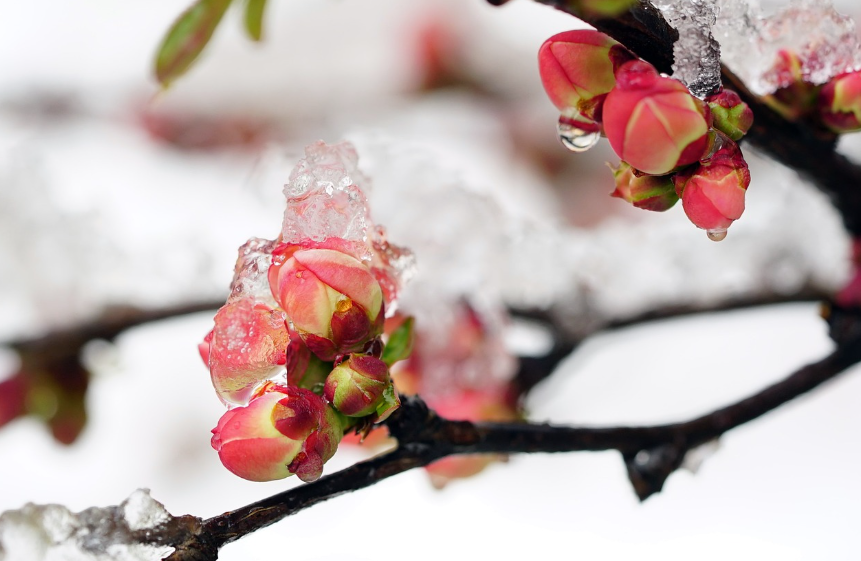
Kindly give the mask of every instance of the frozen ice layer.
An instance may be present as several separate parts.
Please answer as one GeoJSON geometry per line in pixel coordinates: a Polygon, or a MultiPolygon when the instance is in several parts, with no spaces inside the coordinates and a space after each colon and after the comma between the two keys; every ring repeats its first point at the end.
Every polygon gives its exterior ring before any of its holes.
{"type": "Polygon", "coordinates": [[[713,31],[715,38],[720,42],[723,62],[746,83],[753,93],[764,95],[786,85],[787,75],[769,71],[775,66],[780,50],[794,51],[801,59],[803,79],[819,85],[839,73],[860,68],[859,41],[853,20],[837,12],[828,0],[799,0],[767,17],[741,0],[717,0],[718,16],[713,31]]]}
{"type": "Polygon", "coordinates": [[[358,157],[352,145],[345,142],[329,146],[319,141],[306,148],[306,155],[293,170],[284,189],[287,202],[282,228],[283,241],[287,243],[299,243],[309,240],[320,242],[333,237],[355,242],[365,242],[370,224],[368,206],[364,192],[369,182],[357,168],[358,157]]]}
{"type": "Polygon", "coordinates": [[[272,251],[275,246],[276,242],[259,238],[251,238],[240,248],[230,289],[229,302],[247,298],[266,304],[272,307],[276,306],[268,282],[268,271],[272,261],[272,251]]]}
{"type": "Polygon", "coordinates": [[[358,168],[358,156],[352,144],[345,142],[329,145],[319,141],[306,148],[306,157],[300,161],[291,173],[289,181],[284,188],[287,203],[282,228],[282,241],[306,246],[333,247],[346,251],[368,264],[384,291],[387,315],[394,312],[399,289],[412,275],[415,268],[415,259],[411,251],[388,243],[384,227],[374,225],[369,212],[366,194],[371,182],[358,168]],[[337,238],[336,244],[326,242],[337,238]]]}
{"type": "Polygon", "coordinates": [[[658,0],[653,3],[662,13],[667,22],[679,32],[679,38],[674,44],[673,50],[674,54],[673,77],[683,82],[695,96],[703,98],[716,92],[721,84],[721,71],[720,67],[721,47],[712,34],[712,26],[716,23],[717,7],[713,0],[658,0]]]}
{"type": "Polygon", "coordinates": [[[163,559],[174,550],[171,546],[153,544],[152,533],[174,519],[146,490],[138,490],[118,506],[101,508],[93,507],[76,514],[61,505],[40,505],[28,504],[18,510],[6,511],[0,515],[0,561],[154,561],[163,559]]]}
{"type": "Polygon", "coordinates": [[[285,312],[254,302],[250,297],[229,302],[216,313],[214,329],[203,344],[208,344],[208,363],[214,388],[223,401],[235,404],[246,404],[256,385],[280,373],[286,361],[286,350],[290,340],[285,312]]]}

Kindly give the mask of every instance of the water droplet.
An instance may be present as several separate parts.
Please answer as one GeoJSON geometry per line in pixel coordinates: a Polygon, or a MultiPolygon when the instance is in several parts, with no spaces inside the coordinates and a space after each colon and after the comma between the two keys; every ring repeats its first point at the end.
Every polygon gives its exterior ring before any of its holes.
{"type": "Polygon", "coordinates": [[[600,132],[590,132],[579,128],[563,117],[559,121],[557,125],[557,133],[562,144],[569,150],[573,152],[584,152],[590,149],[596,145],[600,138],[600,132]]]}
{"type": "Polygon", "coordinates": [[[726,238],[727,234],[727,229],[713,229],[711,230],[707,230],[707,235],[710,240],[717,242],[721,241],[726,238]]]}

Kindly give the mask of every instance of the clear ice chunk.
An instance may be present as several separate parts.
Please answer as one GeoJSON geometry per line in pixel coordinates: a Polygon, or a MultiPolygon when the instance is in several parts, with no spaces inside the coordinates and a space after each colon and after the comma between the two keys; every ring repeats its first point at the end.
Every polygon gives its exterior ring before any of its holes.
{"type": "Polygon", "coordinates": [[[320,242],[333,237],[355,242],[365,243],[370,223],[368,207],[364,191],[369,183],[367,179],[358,169],[358,157],[352,145],[345,142],[329,146],[320,141],[306,148],[306,155],[293,170],[284,189],[287,202],[282,228],[282,240],[287,243],[301,243],[307,240],[320,242]]]}
{"type": "Polygon", "coordinates": [[[781,82],[788,77],[771,71],[775,65],[781,50],[795,51],[801,61],[803,79],[814,84],[821,84],[840,73],[861,68],[861,45],[852,19],[837,12],[829,0],[796,0],[787,7],[767,16],[754,9],[743,0],[717,0],[718,16],[713,29],[714,36],[721,44],[723,62],[756,94],[765,95],[789,84],[781,82]]]}
{"type": "Polygon", "coordinates": [[[718,10],[714,0],[657,0],[652,3],[660,10],[669,24],[679,32],[679,39],[674,43],[673,50],[674,54],[673,77],[681,81],[698,97],[704,98],[719,90],[721,83],[721,46],[712,34],[712,28],[715,24],[718,10]]]}
{"type": "Polygon", "coordinates": [[[239,254],[235,266],[234,275],[230,288],[229,302],[249,298],[272,307],[276,305],[268,281],[268,271],[272,261],[272,250],[276,246],[276,242],[259,238],[252,238],[239,248],[239,254]]]}
{"type": "Polygon", "coordinates": [[[368,264],[384,291],[388,316],[395,312],[398,290],[412,275],[415,269],[415,259],[411,251],[388,243],[384,227],[375,226],[370,216],[366,195],[371,181],[359,170],[357,153],[352,144],[345,142],[329,145],[319,141],[307,147],[305,156],[292,171],[288,182],[284,188],[287,203],[282,226],[281,241],[305,246],[332,247],[347,251],[368,264]],[[339,240],[334,245],[326,242],[333,239],[339,240]]]}
{"type": "Polygon", "coordinates": [[[27,504],[20,509],[0,513],[0,561],[154,561],[163,559],[173,551],[173,547],[154,543],[153,533],[171,522],[173,518],[160,503],[151,498],[147,490],[137,490],[120,505],[101,508],[93,507],[76,514],[64,506],[27,504]]]}

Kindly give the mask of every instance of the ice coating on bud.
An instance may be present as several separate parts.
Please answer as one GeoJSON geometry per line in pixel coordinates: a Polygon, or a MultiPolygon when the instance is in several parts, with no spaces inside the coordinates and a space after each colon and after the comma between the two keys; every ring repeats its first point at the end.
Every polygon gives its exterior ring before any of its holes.
{"type": "Polygon", "coordinates": [[[267,481],[284,478],[294,473],[304,481],[313,481],[322,474],[323,464],[333,456],[344,433],[336,413],[318,396],[309,390],[293,387],[271,385],[254,397],[247,406],[231,409],[222,416],[213,432],[211,443],[225,467],[238,476],[251,481],[267,481]]]}
{"type": "Polygon", "coordinates": [[[305,156],[292,171],[288,182],[284,187],[287,204],[282,225],[281,242],[311,248],[324,248],[337,249],[369,265],[373,274],[378,280],[385,294],[387,311],[395,311],[398,290],[409,279],[415,271],[415,259],[411,251],[391,244],[387,241],[384,228],[372,223],[365,193],[371,183],[358,168],[358,156],[352,144],[345,142],[329,145],[319,141],[305,148],[305,156]]]}
{"type": "Polygon", "coordinates": [[[725,90],[707,99],[713,120],[713,126],[725,134],[734,141],[740,140],[749,130],[753,122],[753,113],[749,106],[741,100],[737,93],[731,90],[725,90]]]}
{"type": "MultiPolygon", "coordinates": [[[[737,145],[729,139],[724,139],[721,146],[710,160],[677,173],[674,178],[677,190],[681,197],[684,211],[693,224],[699,228],[715,233],[723,233],[736,220],[742,215],[745,207],[745,195],[750,179],[748,167],[737,145]]],[[[712,239],[724,239],[718,235],[712,239]]]]}
{"type": "Polygon", "coordinates": [[[861,129],[861,72],[850,72],[836,77],[827,83],[820,92],[819,103],[820,114],[824,124],[833,131],[839,133],[855,132],[861,129]]]}
{"type": "Polygon", "coordinates": [[[276,242],[259,238],[252,238],[239,248],[238,256],[234,270],[234,276],[230,286],[230,294],[228,298],[228,302],[246,298],[251,298],[259,302],[265,303],[271,307],[275,307],[275,302],[272,297],[268,282],[268,270],[272,261],[272,252],[276,245],[276,242]]]}
{"type": "Polygon", "coordinates": [[[539,50],[539,70],[544,88],[551,100],[564,113],[572,109],[588,121],[601,120],[601,105],[606,95],[615,86],[614,69],[614,61],[620,64],[620,60],[634,58],[629,52],[608,36],[593,30],[575,30],[557,34],[546,40],[539,50]]]}
{"type": "Polygon", "coordinates": [[[707,118],[708,110],[704,103],[692,96],[682,83],[672,79],[660,76],[652,66],[642,61],[631,61],[622,65],[616,74],[617,86],[608,94],[604,103],[604,132],[617,155],[636,169],[651,175],[664,175],[679,167],[699,161],[706,149],[709,124],[707,118]]]}
{"type": "Polygon", "coordinates": [[[328,146],[321,141],[306,147],[306,155],[292,171],[288,182],[284,188],[287,203],[282,226],[282,238],[285,243],[301,243],[307,240],[321,242],[328,238],[339,238],[364,246],[370,222],[367,200],[362,188],[368,181],[358,169],[358,156],[352,145],[344,143],[328,146]]]}
{"type": "Polygon", "coordinates": [[[250,297],[229,302],[216,313],[214,329],[207,337],[200,349],[202,357],[208,360],[212,382],[220,398],[227,403],[245,404],[257,384],[273,376],[286,361],[286,350],[290,340],[284,312],[270,308],[264,304],[255,303],[250,297]]]}
{"type": "Polygon", "coordinates": [[[621,162],[619,167],[613,170],[616,188],[611,196],[623,199],[638,208],[654,211],[664,211],[675,205],[679,198],[676,192],[674,183],[671,176],[663,176],[637,175],[632,167],[625,162],[621,162]]]}
{"type": "Polygon", "coordinates": [[[299,249],[285,245],[276,251],[276,258],[269,272],[270,285],[275,298],[287,314],[296,330],[301,334],[307,346],[322,360],[330,361],[343,354],[360,351],[381,333],[383,317],[383,294],[379,283],[365,264],[346,253],[330,249],[299,249]]]}
{"type": "Polygon", "coordinates": [[[332,370],[325,382],[324,397],[341,413],[350,417],[362,417],[374,413],[383,401],[385,391],[391,384],[387,365],[381,360],[372,356],[354,354],[332,370]]]}

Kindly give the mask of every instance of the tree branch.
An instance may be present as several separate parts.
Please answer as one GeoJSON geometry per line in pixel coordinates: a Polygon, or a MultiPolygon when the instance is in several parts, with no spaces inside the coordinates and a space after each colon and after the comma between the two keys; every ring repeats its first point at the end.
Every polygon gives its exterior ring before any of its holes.
{"type": "Polygon", "coordinates": [[[730,430],[753,420],[826,382],[861,360],[861,334],[856,333],[824,359],[801,368],[783,380],[747,398],[686,422],[640,427],[579,428],[554,426],[547,424],[516,424],[474,423],[441,419],[418,398],[403,398],[403,406],[385,423],[400,445],[392,452],[358,464],[319,480],[203,521],[197,532],[177,548],[170,561],[215,559],[219,548],[309,507],[347,492],[367,487],[405,471],[424,466],[448,455],[486,453],[503,454],[617,450],[622,454],[634,489],[642,500],[659,491],[670,474],[678,468],[689,450],[718,438],[730,430]]]}

